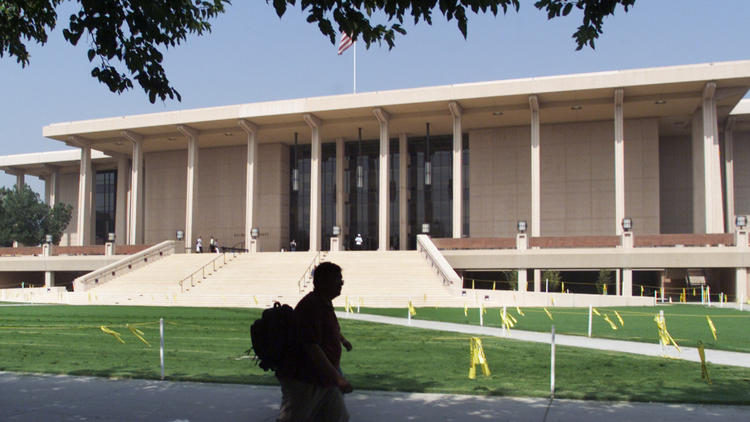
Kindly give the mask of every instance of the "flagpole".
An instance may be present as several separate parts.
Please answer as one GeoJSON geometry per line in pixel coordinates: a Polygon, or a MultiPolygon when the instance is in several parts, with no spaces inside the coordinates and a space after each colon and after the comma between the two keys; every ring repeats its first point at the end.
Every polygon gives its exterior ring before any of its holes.
{"type": "Polygon", "coordinates": [[[356,88],[356,50],[357,52],[356,45],[356,40],[352,43],[354,44],[353,59],[353,93],[357,94],[356,93],[357,91],[356,88]]]}

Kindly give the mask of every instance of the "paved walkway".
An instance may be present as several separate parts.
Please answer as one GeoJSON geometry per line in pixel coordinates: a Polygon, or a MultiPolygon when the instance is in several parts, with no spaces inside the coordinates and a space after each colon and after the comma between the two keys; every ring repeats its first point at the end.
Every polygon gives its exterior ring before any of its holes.
{"type": "MultiPolygon", "coordinates": [[[[103,378],[14,374],[0,372],[0,420],[9,422],[30,421],[142,421],[166,422],[275,421],[280,399],[279,387],[138,380],[111,380],[103,378]]],[[[357,391],[345,397],[352,422],[403,421],[533,421],[548,422],[565,421],[588,422],[600,421],[617,422],[648,420],[671,422],[750,420],[750,407],[680,404],[673,405],[654,403],[622,403],[499,397],[357,391]]]]}
{"type": "MultiPolygon", "coordinates": [[[[623,352],[651,356],[667,356],[673,358],[696,362],[700,362],[699,354],[697,348],[680,346],[680,351],[673,347],[663,348],[658,344],[584,337],[579,336],[556,334],[555,338],[558,345],[623,352]]],[[[501,328],[411,319],[390,317],[368,314],[337,312],[337,316],[342,319],[353,319],[381,323],[444,331],[457,332],[477,335],[501,337],[505,336],[501,328]]],[[[745,367],[750,367],[750,354],[746,353],[734,352],[706,349],[705,353],[707,362],[716,364],[745,367]]],[[[510,330],[508,338],[517,340],[550,344],[551,334],[531,331],[510,330]]]]}

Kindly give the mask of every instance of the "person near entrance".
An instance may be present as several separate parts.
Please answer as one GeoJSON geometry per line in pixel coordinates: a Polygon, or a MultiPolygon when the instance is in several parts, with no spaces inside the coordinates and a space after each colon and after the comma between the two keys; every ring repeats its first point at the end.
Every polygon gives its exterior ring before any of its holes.
{"type": "Polygon", "coordinates": [[[282,392],[282,400],[278,422],[295,421],[325,421],[344,422],[349,420],[349,415],[344,402],[343,395],[352,391],[352,386],[345,378],[340,368],[342,345],[350,352],[352,344],[343,336],[331,301],[340,295],[344,283],[341,272],[341,267],[331,262],[323,262],[315,268],[313,278],[314,289],[303,298],[294,309],[294,317],[298,325],[298,335],[301,345],[295,354],[282,365],[276,373],[282,392]]]}
{"type": "Polygon", "coordinates": [[[355,245],[356,249],[361,250],[362,250],[363,246],[363,239],[360,233],[359,232],[355,238],[355,245]]]}
{"type": "Polygon", "coordinates": [[[292,239],[290,242],[290,251],[294,252],[295,251],[296,251],[297,244],[295,239],[292,239]]]}

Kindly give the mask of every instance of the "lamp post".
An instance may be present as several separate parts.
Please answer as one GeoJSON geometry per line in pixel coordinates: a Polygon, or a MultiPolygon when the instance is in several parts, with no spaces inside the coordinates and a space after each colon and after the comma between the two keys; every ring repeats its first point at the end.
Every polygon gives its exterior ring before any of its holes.
{"type": "Polygon", "coordinates": [[[742,230],[743,229],[747,226],[747,216],[743,215],[737,215],[735,218],[735,225],[738,229],[742,230]]]}
{"type": "Polygon", "coordinates": [[[50,234],[46,234],[45,237],[45,243],[50,244],[53,242],[53,236],[50,234]]]}
{"type": "Polygon", "coordinates": [[[624,217],[626,218],[623,218],[621,223],[622,227],[625,232],[629,232],[632,231],[633,227],[633,223],[632,218],[628,217],[624,217]]]}
{"type": "Polygon", "coordinates": [[[527,229],[527,221],[525,220],[519,220],[517,223],[517,229],[518,233],[525,233],[527,229]]]}

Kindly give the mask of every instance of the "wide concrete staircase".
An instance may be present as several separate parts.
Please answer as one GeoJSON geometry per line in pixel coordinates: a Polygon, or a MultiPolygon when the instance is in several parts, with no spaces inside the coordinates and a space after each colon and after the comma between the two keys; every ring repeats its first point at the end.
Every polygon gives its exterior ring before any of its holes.
{"type": "Polygon", "coordinates": [[[342,266],[345,283],[341,296],[334,301],[335,306],[344,306],[347,302],[355,308],[359,305],[369,307],[406,307],[410,300],[416,306],[461,306],[461,299],[442,284],[423,256],[415,251],[349,251],[345,252],[281,252],[226,254],[226,261],[215,254],[184,254],[172,255],[98,286],[86,292],[70,294],[67,302],[73,304],[102,304],[183,306],[269,307],[274,301],[295,305],[303,295],[313,289],[310,271],[317,262],[330,261],[342,266]]]}

